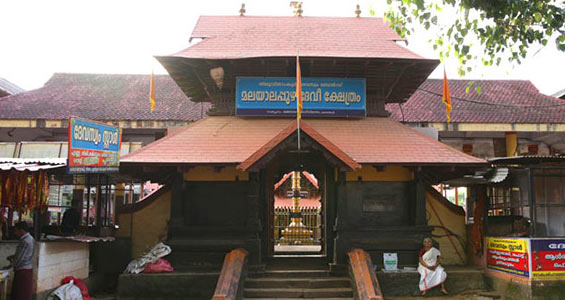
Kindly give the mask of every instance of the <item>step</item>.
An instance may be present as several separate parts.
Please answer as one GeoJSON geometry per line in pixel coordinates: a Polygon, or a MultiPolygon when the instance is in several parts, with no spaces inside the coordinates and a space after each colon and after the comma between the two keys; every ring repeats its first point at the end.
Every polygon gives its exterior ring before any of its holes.
{"type": "Polygon", "coordinates": [[[350,278],[344,277],[315,278],[270,278],[248,278],[245,282],[245,287],[248,288],[342,288],[340,287],[351,288],[351,282],[350,278]]]}
{"type": "Polygon", "coordinates": [[[353,298],[351,297],[340,297],[338,298],[244,298],[243,300],[287,300],[353,300],[353,298]]]}
{"type": "Polygon", "coordinates": [[[267,270],[263,272],[251,272],[248,274],[248,278],[266,278],[264,277],[273,278],[308,278],[313,277],[317,278],[324,277],[329,277],[333,275],[328,270],[292,270],[267,270]]]}
{"type": "Polygon", "coordinates": [[[334,288],[312,289],[286,288],[244,288],[244,298],[271,298],[275,297],[298,298],[328,298],[335,297],[333,298],[346,297],[352,297],[353,293],[351,288],[334,288]]]}

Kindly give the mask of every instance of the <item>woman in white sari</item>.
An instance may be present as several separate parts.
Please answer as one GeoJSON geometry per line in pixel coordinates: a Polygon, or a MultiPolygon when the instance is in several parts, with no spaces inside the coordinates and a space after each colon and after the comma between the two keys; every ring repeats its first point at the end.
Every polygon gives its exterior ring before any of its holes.
{"type": "Polygon", "coordinates": [[[433,247],[431,238],[425,238],[423,242],[424,247],[420,250],[419,259],[418,271],[420,274],[419,288],[422,295],[424,296],[428,290],[441,284],[441,291],[443,294],[447,294],[444,284],[447,276],[445,270],[440,264],[440,251],[433,247]]]}

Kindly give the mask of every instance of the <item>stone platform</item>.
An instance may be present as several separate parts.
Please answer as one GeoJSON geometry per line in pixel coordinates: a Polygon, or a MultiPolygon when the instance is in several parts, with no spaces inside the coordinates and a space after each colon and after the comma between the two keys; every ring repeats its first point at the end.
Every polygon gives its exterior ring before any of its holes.
{"type": "MultiPolygon", "coordinates": [[[[418,286],[420,275],[417,271],[386,271],[377,271],[377,276],[383,293],[385,297],[390,296],[419,296],[420,294],[418,286]]],[[[483,271],[482,269],[476,267],[458,266],[444,266],[447,273],[447,277],[445,285],[447,291],[451,294],[458,294],[470,290],[486,290],[486,286],[483,271]]],[[[427,296],[441,296],[439,287],[428,291],[427,296]]]]}
{"type": "Polygon", "coordinates": [[[118,299],[122,300],[169,299],[174,300],[179,299],[210,300],[213,294],[219,277],[220,271],[183,272],[152,274],[124,274],[120,275],[118,283],[118,299]]]}

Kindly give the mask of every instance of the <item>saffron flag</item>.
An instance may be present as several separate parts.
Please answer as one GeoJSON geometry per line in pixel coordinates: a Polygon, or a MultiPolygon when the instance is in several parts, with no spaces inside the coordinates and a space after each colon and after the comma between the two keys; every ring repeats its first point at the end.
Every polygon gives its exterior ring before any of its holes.
{"type": "Polygon", "coordinates": [[[452,110],[452,106],[450,96],[448,81],[446,75],[445,69],[444,67],[444,71],[443,88],[442,101],[445,105],[446,107],[446,111],[447,121],[449,124],[450,120],[450,113],[452,110]]]}
{"type": "Polygon", "coordinates": [[[301,90],[301,73],[299,59],[298,55],[297,54],[297,59],[296,66],[297,64],[296,77],[296,93],[297,113],[297,120],[300,120],[303,107],[302,95],[301,90]]]}
{"type": "Polygon", "coordinates": [[[155,91],[154,80],[154,76],[153,71],[150,78],[150,93],[149,97],[150,103],[150,111],[153,112],[155,108],[155,91]]]}

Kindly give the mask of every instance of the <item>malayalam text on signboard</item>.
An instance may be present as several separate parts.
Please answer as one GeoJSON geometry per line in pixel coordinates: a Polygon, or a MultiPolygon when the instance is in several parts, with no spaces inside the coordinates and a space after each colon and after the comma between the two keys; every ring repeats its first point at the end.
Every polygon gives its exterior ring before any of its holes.
{"type": "MultiPolygon", "coordinates": [[[[303,77],[302,82],[302,91],[303,107],[302,116],[331,117],[364,117],[366,113],[366,84],[364,78],[315,78],[303,77]]],[[[296,78],[292,77],[238,77],[236,81],[236,114],[242,116],[296,116],[296,78]]]]}
{"type": "Polygon", "coordinates": [[[496,238],[487,238],[487,267],[496,270],[516,275],[529,278],[528,239],[496,238]]]}
{"type": "Polygon", "coordinates": [[[532,279],[565,279],[565,239],[531,239],[532,263],[532,279]]]}
{"type": "Polygon", "coordinates": [[[71,118],[69,124],[69,139],[68,162],[67,168],[69,174],[84,173],[106,173],[119,171],[119,160],[121,140],[121,129],[116,127],[88,120],[75,118],[71,118]]]}

